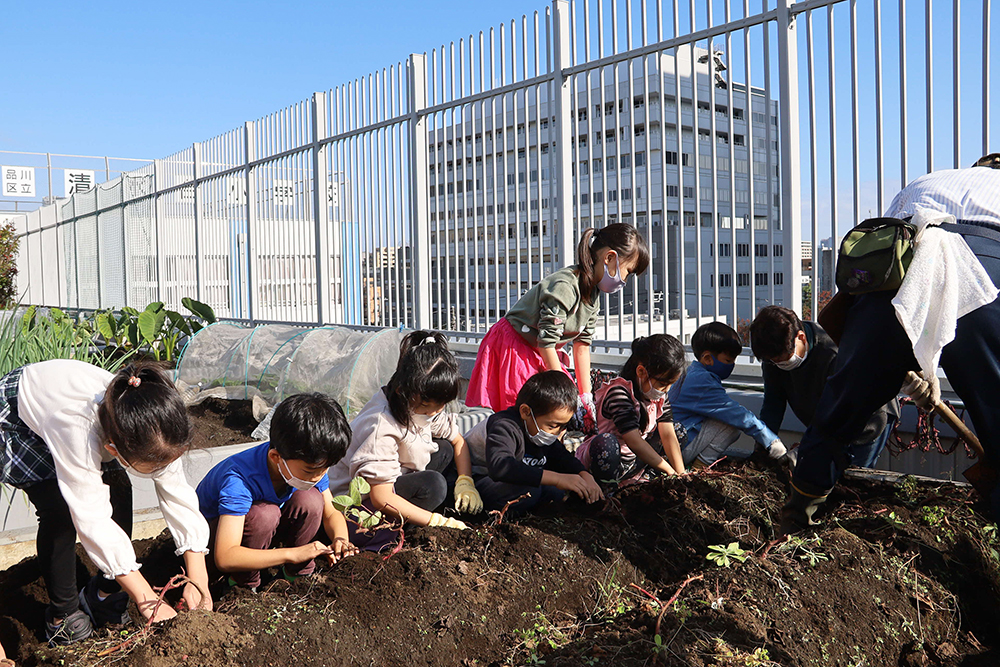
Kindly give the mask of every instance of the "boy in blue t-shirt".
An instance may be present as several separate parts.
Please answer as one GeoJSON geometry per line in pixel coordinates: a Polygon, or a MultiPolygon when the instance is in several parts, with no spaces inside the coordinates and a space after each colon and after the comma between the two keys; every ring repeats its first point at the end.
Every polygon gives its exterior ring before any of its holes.
{"type": "Polygon", "coordinates": [[[786,449],[779,437],[751,412],[729,397],[722,383],[733,371],[736,359],[742,351],[742,344],[736,331],[722,322],[711,322],[698,328],[692,337],[691,344],[696,360],[670,389],[668,395],[675,423],[681,425],[686,433],[683,439],[681,452],[685,466],[706,467],[722,457],[727,448],[737,440],[741,431],[746,433],[766,449],[772,458],[779,459],[786,455],[786,449]]]}
{"type": "Polygon", "coordinates": [[[326,556],[333,563],[356,551],[349,541],[346,519],[333,505],[326,470],[343,458],[351,438],[351,430],[339,404],[322,393],[294,395],[281,402],[272,416],[270,441],[234,455],[218,463],[197,486],[200,509],[208,520],[212,534],[212,555],[219,571],[230,574],[230,583],[255,588],[260,585],[260,569],[282,566],[282,575],[290,580],[314,572],[316,556],[326,556]],[[322,524],[332,546],[313,540],[322,524]]]}

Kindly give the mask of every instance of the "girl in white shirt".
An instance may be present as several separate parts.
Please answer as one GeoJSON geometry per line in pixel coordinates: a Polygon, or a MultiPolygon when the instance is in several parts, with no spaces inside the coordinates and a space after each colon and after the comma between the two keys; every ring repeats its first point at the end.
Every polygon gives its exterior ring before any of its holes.
{"type": "MultiPolygon", "coordinates": [[[[179,458],[189,445],[191,429],[185,406],[169,378],[155,366],[130,364],[115,375],[79,360],[54,360],[21,367],[0,379],[0,482],[24,490],[38,517],[37,550],[50,601],[45,618],[50,644],[68,644],[88,637],[96,625],[128,622],[127,599],[133,599],[144,619],[165,620],[176,614],[169,605],[156,606],[157,596],[141,573],[131,542],[131,486],[122,466],[134,475],[153,479],[162,514],[183,558],[187,575],[207,590],[206,552],[209,534],[208,525],[198,509],[197,495],[185,478],[179,458]],[[77,593],[75,546],[76,536],[101,573],[77,593]]],[[[197,587],[190,584],[182,592],[188,607],[195,608],[203,602],[197,587]]]]}
{"type": "MultiPolygon", "coordinates": [[[[475,514],[482,510],[482,502],[471,477],[471,460],[463,438],[451,415],[444,412],[445,405],[457,397],[461,378],[456,360],[442,334],[428,331],[413,331],[402,340],[397,368],[387,385],[377,392],[353,421],[351,445],[343,459],[329,471],[330,489],[334,495],[347,494],[351,479],[360,476],[370,484],[371,492],[366,502],[375,509],[417,525],[441,526],[464,529],[464,522],[439,514],[451,488],[457,511],[475,514]]],[[[370,551],[384,545],[382,538],[369,540],[351,527],[351,542],[370,551]]]]}

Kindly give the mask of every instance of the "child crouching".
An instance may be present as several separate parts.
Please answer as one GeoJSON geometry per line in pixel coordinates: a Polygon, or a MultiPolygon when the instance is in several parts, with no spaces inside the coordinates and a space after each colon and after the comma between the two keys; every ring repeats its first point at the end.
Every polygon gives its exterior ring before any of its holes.
{"type": "Polygon", "coordinates": [[[675,338],[664,333],[637,338],[631,345],[632,353],[622,369],[619,377],[603,385],[596,394],[598,434],[588,439],[576,452],[577,457],[605,488],[616,485],[623,480],[637,478],[648,469],[658,470],[670,475],[683,473],[685,469],[669,403],[666,393],[685,369],[684,346],[675,338]]]}
{"type": "Polygon", "coordinates": [[[486,510],[502,509],[508,502],[527,495],[509,508],[516,513],[527,512],[549,502],[562,500],[567,491],[574,492],[590,504],[604,498],[603,494],[591,475],[560,440],[574,415],[577,403],[577,390],[572,380],[562,371],[542,371],[528,379],[517,394],[515,405],[491,416],[487,422],[485,452],[488,474],[475,481],[486,510]]]}
{"type": "Polygon", "coordinates": [[[346,519],[332,504],[327,469],[343,458],[352,434],[340,406],[322,393],[292,395],[280,403],[272,417],[270,441],[229,457],[215,466],[198,485],[197,491],[202,512],[208,520],[213,534],[213,558],[219,571],[230,574],[230,582],[254,589],[261,583],[261,569],[282,566],[282,576],[290,580],[314,572],[316,556],[325,556],[333,563],[357,550],[349,542],[346,519]],[[322,525],[331,542],[331,546],[313,540],[322,525]]]}

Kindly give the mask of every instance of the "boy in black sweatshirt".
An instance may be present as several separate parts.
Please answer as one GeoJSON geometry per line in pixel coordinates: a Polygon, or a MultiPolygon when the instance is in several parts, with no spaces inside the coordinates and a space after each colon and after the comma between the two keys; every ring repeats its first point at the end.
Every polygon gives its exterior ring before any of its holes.
{"type": "MultiPolygon", "coordinates": [[[[809,426],[817,410],[828,376],[833,372],[838,351],[837,345],[818,324],[801,320],[792,310],[778,306],[767,306],[760,311],[750,326],[751,347],[756,357],[762,361],[762,374],[764,386],[764,397],[760,415],[761,421],[775,433],[779,432],[787,404],[805,426],[809,426]]],[[[899,416],[898,402],[894,399],[870,416],[860,437],[850,444],[848,464],[860,467],[871,467],[875,465],[899,416]]]]}
{"type": "Polygon", "coordinates": [[[546,502],[561,500],[567,491],[573,491],[589,504],[604,498],[592,475],[560,441],[575,413],[577,402],[577,390],[572,380],[562,371],[543,371],[529,378],[518,393],[515,406],[494,414],[488,419],[485,450],[488,473],[475,481],[486,510],[502,509],[508,501],[527,495],[509,509],[516,513],[525,513],[546,502]]]}

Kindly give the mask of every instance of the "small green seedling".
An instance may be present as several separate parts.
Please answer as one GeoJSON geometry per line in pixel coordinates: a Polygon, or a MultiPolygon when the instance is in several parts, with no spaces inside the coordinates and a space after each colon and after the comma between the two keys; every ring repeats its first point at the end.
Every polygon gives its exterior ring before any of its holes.
{"type": "Polygon", "coordinates": [[[750,553],[740,547],[738,542],[733,542],[727,545],[713,545],[709,546],[709,552],[706,558],[721,567],[729,567],[732,561],[736,561],[742,563],[746,561],[750,553]]]}
{"type": "Polygon", "coordinates": [[[371,512],[362,506],[362,497],[370,492],[370,486],[367,481],[360,477],[355,477],[349,485],[349,495],[341,495],[334,497],[332,501],[335,508],[364,529],[370,529],[374,528],[382,523],[383,517],[381,512],[371,512]]]}

